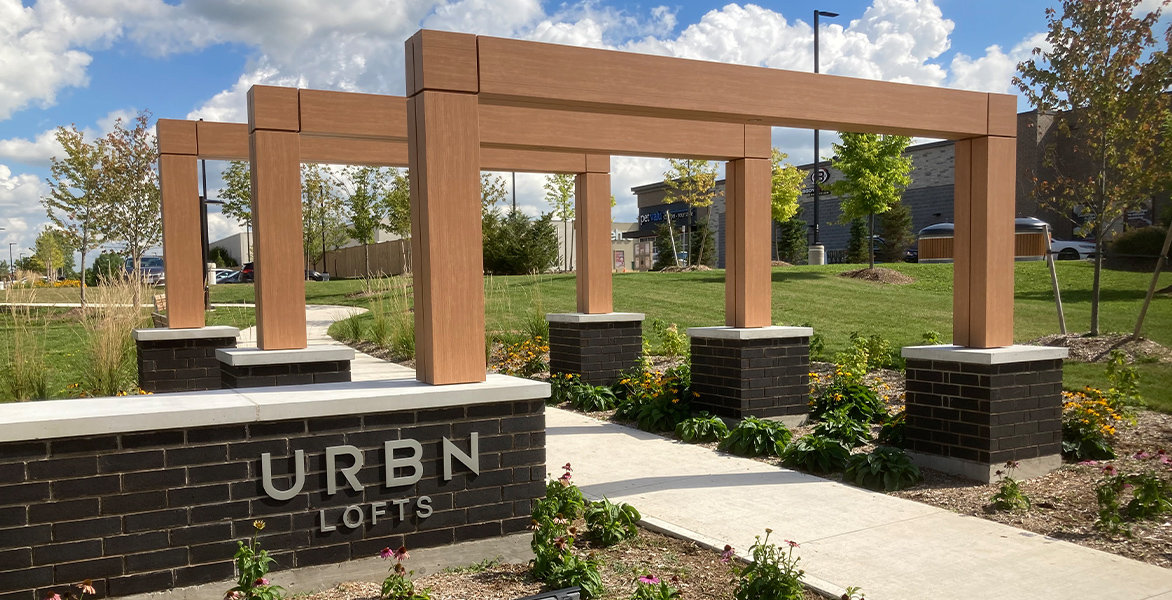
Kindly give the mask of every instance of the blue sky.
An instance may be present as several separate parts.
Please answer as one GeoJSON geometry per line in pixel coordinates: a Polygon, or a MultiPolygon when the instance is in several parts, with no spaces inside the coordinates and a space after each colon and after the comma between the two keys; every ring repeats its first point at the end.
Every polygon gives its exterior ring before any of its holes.
{"type": "MultiPolygon", "coordinates": [[[[1046,7],[1057,3],[1039,0],[833,0],[748,3],[499,0],[43,0],[0,0],[0,228],[0,258],[5,259],[8,241],[27,249],[47,220],[37,199],[47,191],[48,159],[57,149],[51,135],[55,126],[73,123],[95,136],[108,131],[113,120],[147,108],[157,117],[244,121],[244,92],[254,83],[394,94],[403,93],[402,41],[421,27],[811,71],[813,9],[841,12],[838,18],[824,20],[820,31],[822,71],[842,75],[1008,93],[1014,64],[1042,41],[1046,7]]],[[[657,159],[615,159],[612,176],[618,222],[633,220],[636,213],[630,187],[661,180],[665,162],[657,159]]],[[[812,161],[812,139],[807,131],[776,129],[773,141],[797,163],[812,161]]],[[[518,204],[531,212],[546,210],[539,176],[518,176],[518,204]]],[[[237,227],[218,215],[211,216],[212,240],[235,231],[237,227]]]]}

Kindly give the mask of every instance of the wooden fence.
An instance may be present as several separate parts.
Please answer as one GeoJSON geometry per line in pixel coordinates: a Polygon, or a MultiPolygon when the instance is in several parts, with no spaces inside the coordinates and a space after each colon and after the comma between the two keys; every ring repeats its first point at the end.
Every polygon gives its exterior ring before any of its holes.
{"type": "MultiPolygon", "coordinates": [[[[377,243],[366,246],[359,245],[326,252],[324,258],[325,270],[333,278],[363,277],[367,275],[364,248],[369,248],[370,275],[398,275],[407,272],[409,263],[409,240],[401,239],[377,243]]],[[[318,260],[316,266],[320,266],[322,261],[318,260]]]]}

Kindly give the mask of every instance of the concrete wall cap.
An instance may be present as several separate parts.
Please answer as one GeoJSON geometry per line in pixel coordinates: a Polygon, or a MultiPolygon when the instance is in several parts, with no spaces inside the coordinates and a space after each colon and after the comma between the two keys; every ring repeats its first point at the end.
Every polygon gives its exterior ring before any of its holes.
{"type": "Polygon", "coordinates": [[[239,328],[228,326],[208,326],[200,328],[181,329],[163,328],[152,328],[136,329],[132,331],[132,338],[137,341],[162,341],[196,339],[229,338],[238,338],[239,328]]]}
{"type": "Polygon", "coordinates": [[[236,424],[327,416],[377,413],[548,398],[551,386],[547,383],[490,373],[485,382],[448,385],[431,385],[414,380],[388,380],[249,388],[139,396],[72,399],[0,404],[0,442],[26,441],[236,424]]]}
{"type": "Polygon", "coordinates": [[[611,313],[598,313],[594,314],[580,313],[552,313],[546,314],[546,320],[551,323],[555,322],[562,323],[594,323],[617,322],[640,322],[645,320],[645,313],[613,312],[611,313]]]}
{"type": "Polygon", "coordinates": [[[952,345],[933,345],[931,346],[912,346],[902,348],[901,353],[904,358],[989,365],[1061,359],[1068,358],[1069,350],[1063,347],[1014,345],[1004,347],[983,349],[952,345]]]}
{"type": "Polygon", "coordinates": [[[716,327],[695,327],[687,329],[687,333],[690,338],[730,339],[744,340],[759,339],[775,339],[809,337],[813,334],[813,327],[777,326],[773,326],[754,328],[737,328],[722,326],[716,327]]]}
{"type": "Polygon", "coordinates": [[[317,345],[299,349],[269,350],[263,350],[256,348],[225,348],[217,349],[216,356],[220,362],[233,366],[253,366],[283,364],[324,362],[353,360],[355,353],[354,349],[349,347],[336,345],[317,345]]]}

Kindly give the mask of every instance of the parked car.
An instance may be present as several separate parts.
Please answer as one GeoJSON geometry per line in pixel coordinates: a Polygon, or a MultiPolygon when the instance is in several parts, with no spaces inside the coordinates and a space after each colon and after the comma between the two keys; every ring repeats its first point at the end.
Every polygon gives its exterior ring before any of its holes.
{"type": "Polygon", "coordinates": [[[315,271],[316,270],[306,269],[305,274],[306,280],[321,281],[329,281],[329,274],[315,271]]]}
{"type": "MultiPolygon", "coordinates": [[[[165,277],[164,262],[162,257],[154,256],[145,256],[139,258],[139,271],[144,282],[150,285],[160,285],[164,283],[165,277]]],[[[128,277],[135,271],[133,258],[127,258],[123,266],[124,272],[128,277]]]]}
{"type": "Polygon", "coordinates": [[[242,282],[254,282],[254,262],[247,262],[242,264],[241,271],[241,278],[242,282]]]}
{"type": "Polygon", "coordinates": [[[238,283],[242,283],[242,271],[238,269],[216,269],[216,284],[238,283]]]}
{"type": "Polygon", "coordinates": [[[1057,260],[1077,260],[1081,259],[1094,258],[1095,254],[1095,243],[1092,241],[1076,241],[1078,240],[1067,241],[1055,239],[1051,239],[1051,252],[1055,254],[1057,260]]]}

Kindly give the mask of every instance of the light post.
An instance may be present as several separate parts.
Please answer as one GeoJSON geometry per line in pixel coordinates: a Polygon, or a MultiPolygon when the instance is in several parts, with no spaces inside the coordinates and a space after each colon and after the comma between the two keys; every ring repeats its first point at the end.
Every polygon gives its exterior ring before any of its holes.
{"type": "MultiPolygon", "coordinates": [[[[820,195],[820,176],[821,170],[819,142],[819,129],[813,130],[814,138],[814,161],[811,176],[813,187],[813,204],[814,208],[813,221],[813,244],[810,249],[808,262],[812,265],[820,265],[825,264],[825,251],[820,239],[819,213],[820,195]]],[[[834,12],[814,10],[814,74],[819,73],[819,22],[821,16],[832,18],[840,15],[834,12]]]]}
{"type": "Polygon", "coordinates": [[[13,262],[13,248],[16,242],[8,242],[9,250],[9,259],[8,263],[9,269],[8,277],[10,283],[14,281],[15,271],[15,266],[13,262]]]}
{"type": "Polygon", "coordinates": [[[212,204],[222,205],[224,201],[207,198],[206,160],[201,160],[203,193],[198,198],[200,205],[200,226],[204,298],[205,310],[211,310],[210,297],[210,290],[208,282],[209,239],[208,228],[207,205],[212,204]]]}

